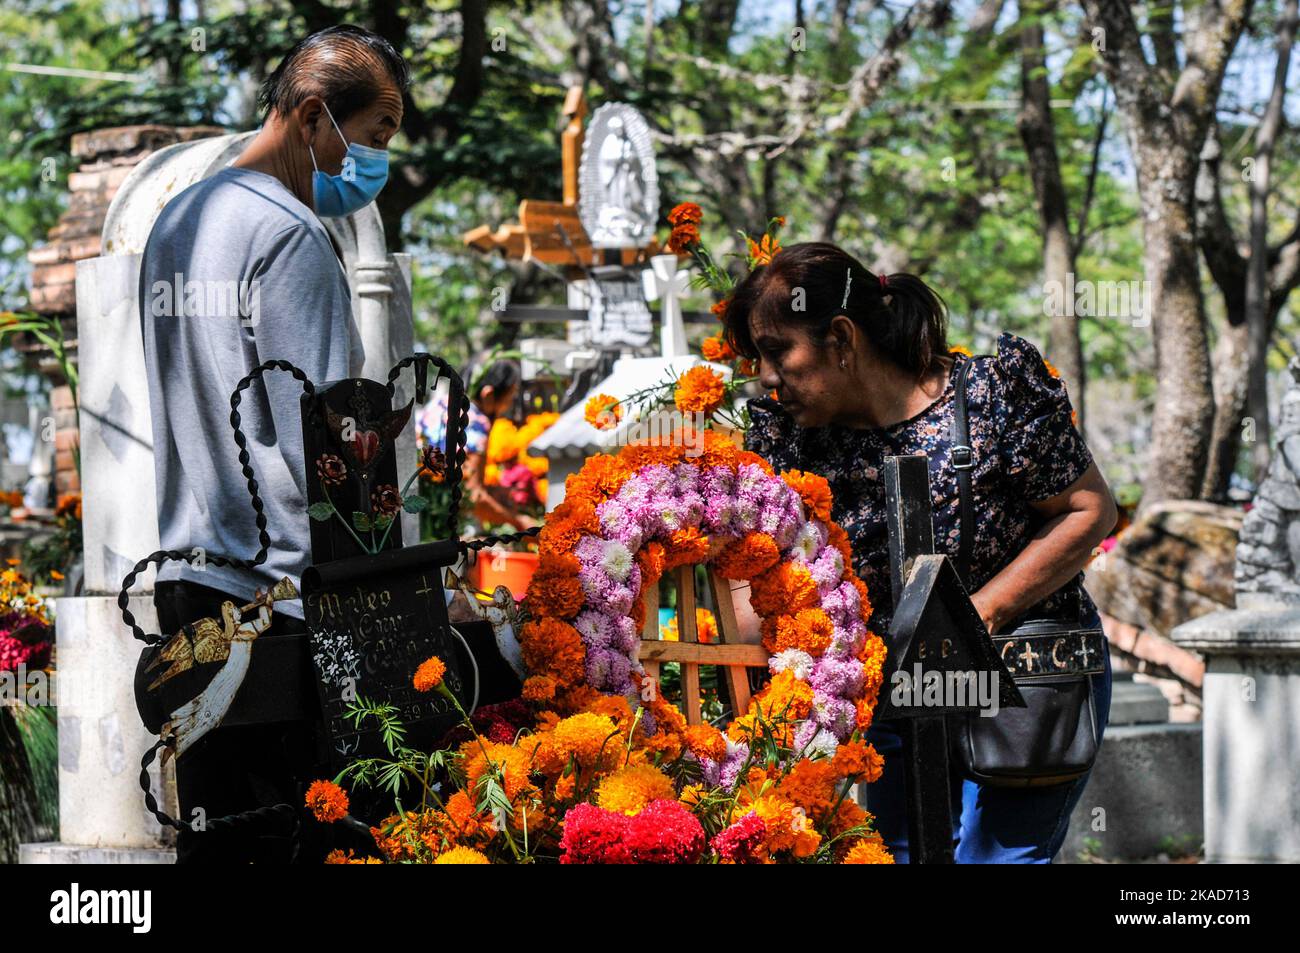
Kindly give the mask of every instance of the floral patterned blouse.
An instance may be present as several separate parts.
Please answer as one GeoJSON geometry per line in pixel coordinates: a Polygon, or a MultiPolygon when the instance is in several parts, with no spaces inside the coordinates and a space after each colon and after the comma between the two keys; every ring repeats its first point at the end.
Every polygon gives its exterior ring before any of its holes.
{"type": "MultiPolygon", "coordinates": [[[[998,339],[996,356],[969,357],[954,351],[954,364],[942,396],[916,416],[885,428],[799,427],[774,399],[764,397],[748,403],[752,424],[745,437],[745,447],[765,457],[778,472],[798,468],[827,478],[834,496],[832,516],[847,532],[853,546],[856,570],[867,586],[873,609],[871,628],[885,633],[893,611],[886,520],[884,459],[891,455],[924,454],[928,455],[936,551],[957,557],[960,528],[958,483],[949,459],[956,382],[963,363],[974,362],[967,378],[967,409],[974,466],[972,477],[975,536],[971,559],[971,592],[977,590],[1020,553],[1043,520],[1028,505],[1060,493],[1077,481],[1092,464],[1092,456],[1073,422],[1073,413],[1064,383],[1050,372],[1036,347],[1020,337],[1004,332],[998,339]]],[[[1094,610],[1079,575],[1030,611],[1033,615],[1074,620],[1094,610]]]]}

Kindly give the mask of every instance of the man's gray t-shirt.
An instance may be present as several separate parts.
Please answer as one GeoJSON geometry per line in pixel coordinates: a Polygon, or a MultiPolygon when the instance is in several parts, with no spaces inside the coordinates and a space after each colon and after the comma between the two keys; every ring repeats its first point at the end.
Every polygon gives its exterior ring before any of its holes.
{"type": "MultiPolygon", "coordinates": [[[[322,223],[277,178],[254,170],[227,168],[179,193],[159,214],[144,251],[140,279],[140,307],[151,408],[161,549],[252,559],[259,548],[255,517],[230,424],[230,396],[241,379],[265,360],[283,359],[299,367],[315,385],[359,375],[363,355],[345,275],[322,223]]],[[[271,540],[266,562],[252,570],[165,563],[158,580],[185,579],[248,599],[286,575],[297,585],[310,556],[300,405],[302,386],[287,373],[273,369],[245,390],[238,409],[271,540]]],[[[301,619],[301,602],[277,602],[275,610],[301,619]]]]}

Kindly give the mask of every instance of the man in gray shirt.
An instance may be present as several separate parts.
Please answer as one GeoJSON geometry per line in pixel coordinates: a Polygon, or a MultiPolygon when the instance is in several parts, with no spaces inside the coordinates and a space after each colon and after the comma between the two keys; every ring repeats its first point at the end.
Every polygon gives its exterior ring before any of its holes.
{"type": "MultiPolygon", "coordinates": [[[[287,360],[317,385],[358,375],[363,357],[345,273],[321,217],[348,215],[372,201],[387,178],[387,144],[400,127],[409,79],[404,61],[384,39],[357,27],[336,27],[311,35],[292,49],[262,88],[265,123],[234,164],[177,195],[159,214],[144,251],[140,279],[140,306],[153,425],[159,529],[162,548],[193,555],[189,562],[167,562],[159,570],[155,601],[164,635],[204,616],[220,618],[223,599],[242,605],[286,575],[297,585],[310,556],[300,404],[302,385],[285,372],[270,371],[243,392],[239,412],[271,539],[265,562],[251,569],[220,566],[209,560],[214,554],[250,561],[260,548],[253,510],[230,427],[230,396],[240,380],[268,359],[287,360]]],[[[182,819],[199,806],[208,818],[257,807],[269,789],[302,805],[294,776],[315,758],[309,720],[292,732],[249,732],[263,727],[215,729],[177,761],[182,819]]],[[[207,859],[248,860],[253,841],[218,849],[183,834],[179,853],[207,859]]],[[[276,601],[273,634],[303,632],[301,602],[276,601]]]]}

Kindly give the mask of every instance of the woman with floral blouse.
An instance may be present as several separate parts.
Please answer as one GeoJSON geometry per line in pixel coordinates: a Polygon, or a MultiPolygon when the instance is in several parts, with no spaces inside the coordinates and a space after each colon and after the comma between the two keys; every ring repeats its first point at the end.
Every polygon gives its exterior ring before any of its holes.
{"type": "MultiPolygon", "coordinates": [[[[764,456],[779,471],[798,468],[826,477],[834,494],[833,518],[850,534],[857,570],[874,605],[871,626],[884,637],[892,614],[883,475],[885,457],[912,454],[928,455],[936,551],[957,558],[960,529],[958,483],[949,459],[955,383],[966,362],[975,526],[968,586],[973,603],[991,634],[1028,616],[1096,624],[1097,612],[1082,585],[1082,568],[1117,521],[1111,494],[1074,422],[1066,387],[1031,343],[1009,333],[1000,335],[994,355],[973,357],[948,347],[944,302],[920,279],[910,274],[875,275],[834,244],[810,243],[787,247],[738,286],[724,314],[727,338],[737,352],[758,362],[760,383],[776,396],[751,401],[746,446],[764,456]]],[[[954,827],[958,862],[1047,863],[1061,849],[1071,811],[1086,785],[1087,778],[1045,788],[1004,788],[954,780],[954,827]]],[[[908,859],[903,743],[896,723],[873,724],[868,737],[886,759],[885,775],[866,792],[878,829],[901,863],[908,859]]],[[[1109,659],[1104,676],[1094,678],[1097,711],[1103,728],[1111,699],[1109,659]]]]}

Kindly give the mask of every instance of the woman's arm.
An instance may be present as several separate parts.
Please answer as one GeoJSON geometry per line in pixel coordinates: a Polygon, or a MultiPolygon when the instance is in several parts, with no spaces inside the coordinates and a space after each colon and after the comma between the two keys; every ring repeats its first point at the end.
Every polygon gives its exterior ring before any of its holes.
{"type": "Polygon", "coordinates": [[[1076,575],[1091,559],[1094,549],[1115,528],[1117,509],[1104,478],[1094,462],[1079,479],[1060,494],[1029,505],[1047,519],[1018,556],[972,596],[972,601],[991,634],[1058,589],[1076,575]]]}

